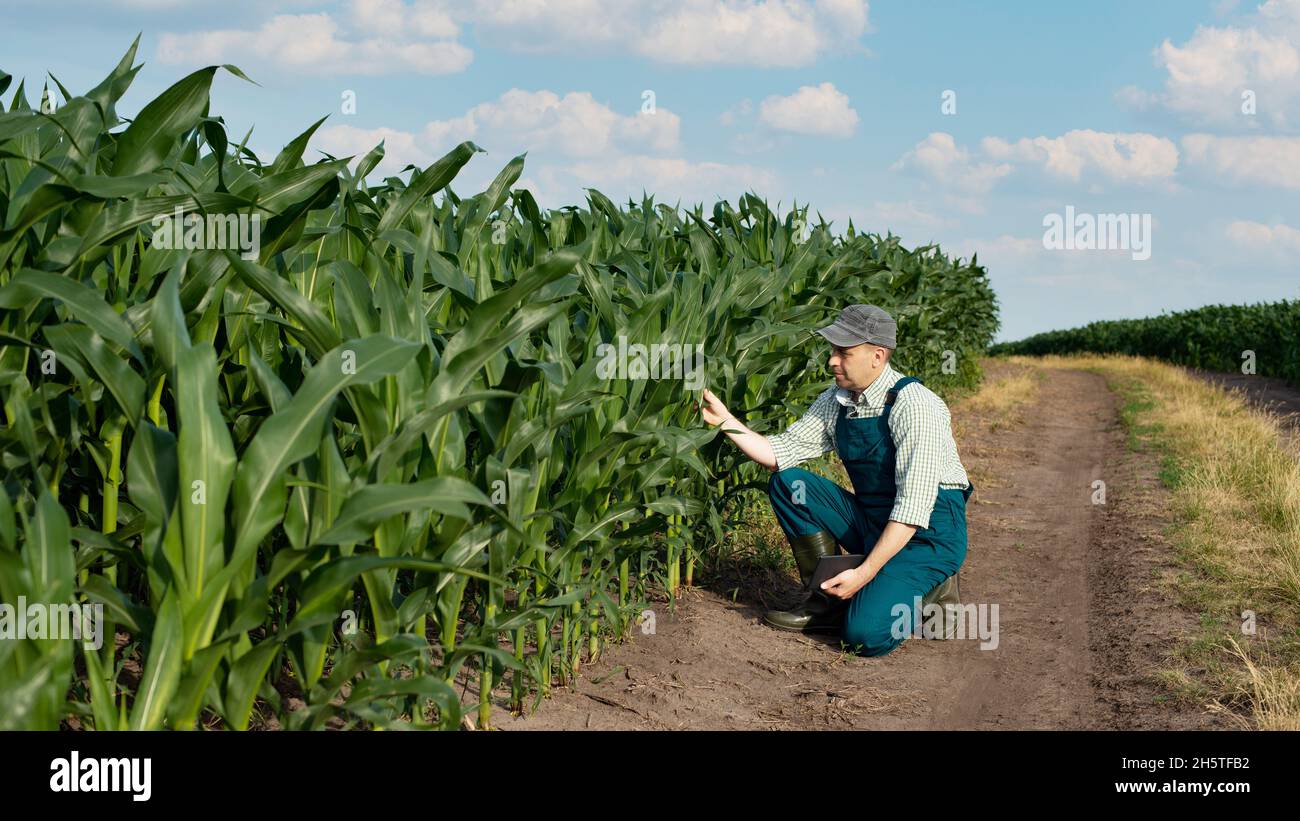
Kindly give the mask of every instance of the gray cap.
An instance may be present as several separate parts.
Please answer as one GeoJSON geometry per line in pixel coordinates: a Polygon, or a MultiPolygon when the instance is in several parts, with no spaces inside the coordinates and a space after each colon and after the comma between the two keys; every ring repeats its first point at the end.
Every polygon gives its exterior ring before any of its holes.
{"type": "Polygon", "coordinates": [[[878,306],[859,304],[854,304],[846,307],[832,324],[816,331],[833,344],[845,348],[863,344],[872,344],[892,349],[896,348],[897,324],[890,314],[878,306]]]}

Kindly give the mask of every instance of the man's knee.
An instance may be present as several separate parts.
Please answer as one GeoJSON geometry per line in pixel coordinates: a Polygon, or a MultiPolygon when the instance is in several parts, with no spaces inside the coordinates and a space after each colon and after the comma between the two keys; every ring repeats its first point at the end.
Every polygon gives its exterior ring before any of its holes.
{"type": "Polygon", "coordinates": [[[907,633],[895,629],[896,620],[874,618],[870,619],[846,620],[841,637],[842,641],[856,654],[866,656],[880,656],[888,654],[906,639],[907,633]]]}
{"type": "Polygon", "coordinates": [[[802,481],[805,488],[815,476],[803,468],[791,467],[770,473],[768,484],[768,490],[769,496],[779,496],[785,500],[789,500],[793,491],[799,488],[795,483],[802,481]]]}

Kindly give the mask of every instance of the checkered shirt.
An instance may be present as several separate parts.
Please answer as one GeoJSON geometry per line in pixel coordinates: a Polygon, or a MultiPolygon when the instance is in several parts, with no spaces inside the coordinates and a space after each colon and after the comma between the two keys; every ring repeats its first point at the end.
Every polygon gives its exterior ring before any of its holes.
{"type": "MultiPolygon", "coordinates": [[[[897,489],[894,506],[888,518],[924,529],[928,526],[939,488],[965,489],[968,485],[968,477],[958,455],[952,432],[950,412],[943,400],[923,385],[914,383],[906,386],[897,396],[887,422],[896,446],[895,479],[897,489]]],[[[904,376],[887,364],[884,370],[855,400],[851,392],[833,385],[818,396],[806,413],[780,434],[767,437],[776,456],[778,470],[783,470],[836,449],[835,429],[840,406],[848,406],[848,418],[874,418],[883,414],[886,393],[904,376]]]]}

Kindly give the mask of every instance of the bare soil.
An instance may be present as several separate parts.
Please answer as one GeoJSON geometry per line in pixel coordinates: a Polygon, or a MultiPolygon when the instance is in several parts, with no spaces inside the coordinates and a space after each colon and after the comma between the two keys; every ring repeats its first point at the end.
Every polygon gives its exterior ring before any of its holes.
{"type": "MultiPolygon", "coordinates": [[[[493,724],[500,729],[1194,729],[1227,728],[1228,720],[1164,686],[1157,675],[1178,638],[1195,633],[1197,617],[1176,605],[1168,583],[1178,566],[1165,536],[1167,501],[1154,454],[1129,451],[1117,415],[1117,400],[1099,375],[1072,369],[1046,369],[1035,398],[1019,412],[1019,421],[994,420],[954,403],[960,454],[977,488],[969,507],[970,552],[961,573],[962,602],[998,606],[998,646],[982,650],[980,638],[940,641],[910,638],[888,656],[867,659],[840,651],[838,639],[777,631],[760,622],[761,611],[775,599],[797,600],[797,578],[778,578],[779,590],[757,590],[724,575],[685,591],[674,613],[658,604],[653,634],[635,631],[628,642],[607,647],[597,662],[586,665],[573,688],[555,688],[533,716],[513,717],[506,708],[507,685],[495,692],[493,724]],[[1104,504],[1098,503],[1096,480],[1105,482],[1104,504]]],[[[1023,367],[997,361],[990,365],[990,380],[1023,367]]]]}

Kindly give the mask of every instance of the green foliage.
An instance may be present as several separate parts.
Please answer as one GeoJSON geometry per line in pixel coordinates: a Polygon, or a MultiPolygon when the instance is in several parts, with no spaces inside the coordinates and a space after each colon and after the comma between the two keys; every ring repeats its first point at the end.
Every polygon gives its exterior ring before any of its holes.
{"type": "Polygon", "coordinates": [[[1215,305],[1142,319],[1095,322],[1079,328],[1041,333],[1019,341],[997,344],[990,349],[993,354],[1047,355],[1079,352],[1110,353],[1154,357],[1177,364],[1222,372],[1238,372],[1242,368],[1244,351],[1253,351],[1258,375],[1280,377],[1300,386],[1300,300],[1239,306],[1215,305]]]}
{"type": "Polygon", "coordinates": [[[996,329],[995,303],[983,268],[871,234],[834,235],[824,221],[805,232],[806,207],[780,217],[755,195],[684,212],[646,199],[620,208],[593,189],[584,208],[544,210],[516,182],[524,159],[513,159],[486,192],[461,200],[447,186],[480,149],[466,142],[411,179],[366,183],[384,147],[362,158],[355,176],[342,159],[305,164],[302,155],[317,122],[268,165],[229,138],[206,102],[215,67],[193,73],[148,105],[124,130],[114,108],[134,76],[134,47],[102,85],[46,114],[30,110],[20,86],[0,120],[0,195],[9,216],[0,234],[0,383],[6,423],[0,431],[0,599],[102,604],[110,622],[102,648],[56,640],[0,641],[0,723],[7,727],[188,728],[199,726],[460,726],[462,708],[451,682],[469,664],[489,687],[509,675],[514,705],[576,675],[583,652],[626,630],[657,580],[675,592],[680,567],[722,539],[721,498],[759,478],[759,470],[702,423],[683,379],[620,379],[600,372],[602,343],[703,345],[710,387],[756,426],[779,429],[829,383],[825,346],[809,333],[851,302],[876,302],[900,317],[898,365],[939,389],[979,379],[975,362],[996,329]],[[260,216],[260,254],[249,260],[225,248],[161,248],[154,230],[179,213],[260,216]]]}

